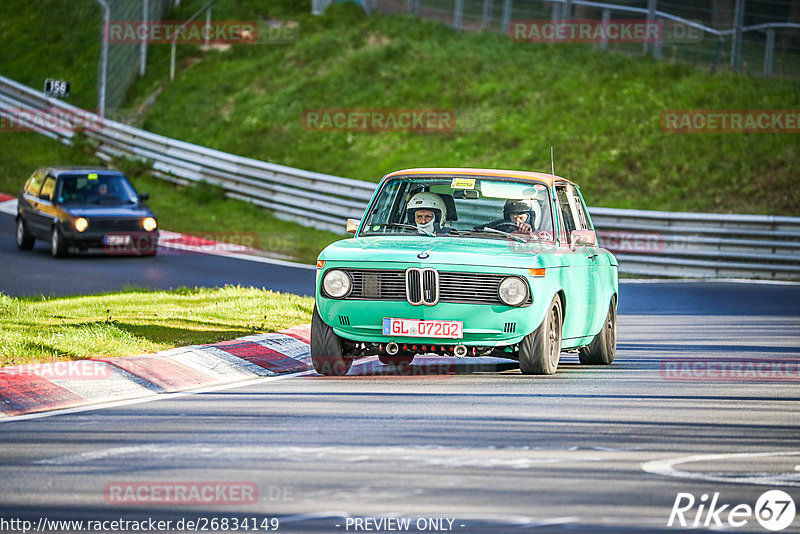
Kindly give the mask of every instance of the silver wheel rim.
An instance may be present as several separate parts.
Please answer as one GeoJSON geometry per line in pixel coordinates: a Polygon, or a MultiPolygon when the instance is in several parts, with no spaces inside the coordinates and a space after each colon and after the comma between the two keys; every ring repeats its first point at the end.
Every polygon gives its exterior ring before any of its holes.
{"type": "Polygon", "coordinates": [[[52,233],[51,240],[51,251],[53,255],[57,255],[56,254],[58,250],[58,236],[57,231],[55,228],[52,233]]]}
{"type": "Polygon", "coordinates": [[[18,245],[22,245],[23,239],[23,224],[21,220],[18,220],[17,225],[17,230],[16,234],[17,242],[18,245]]]}
{"type": "Polygon", "coordinates": [[[615,310],[612,303],[609,310],[607,324],[606,326],[607,330],[607,338],[608,348],[611,349],[614,347],[616,334],[615,329],[615,310]]]}
{"type": "Polygon", "coordinates": [[[557,307],[553,306],[551,309],[549,324],[549,344],[550,342],[549,350],[550,364],[553,366],[557,365],[557,360],[559,352],[558,342],[560,337],[557,329],[558,315],[557,307]]]}

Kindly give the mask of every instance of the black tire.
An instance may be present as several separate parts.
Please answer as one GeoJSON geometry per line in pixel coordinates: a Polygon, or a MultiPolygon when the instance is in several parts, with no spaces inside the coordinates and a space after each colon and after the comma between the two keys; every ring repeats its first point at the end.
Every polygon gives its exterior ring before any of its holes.
{"type": "Polygon", "coordinates": [[[555,373],[560,359],[562,328],[562,310],[560,298],[556,295],[551,303],[549,310],[539,327],[533,332],[528,335],[518,344],[520,369],[523,374],[550,375],[555,373]]]}
{"type": "Polygon", "coordinates": [[[61,257],[66,256],[67,252],[67,247],[64,241],[63,236],[58,226],[53,226],[51,234],[51,252],[52,256],[57,257],[61,257]]]}
{"type": "Polygon", "coordinates": [[[342,376],[347,374],[352,364],[352,359],[343,357],[342,340],[321,318],[315,305],[312,316],[311,331],[311,352],[313,367],[317,373],[327,376],[342,376]]]}
{"type": "Polygon", "coordinates": [[[30,233],[22,217],[17,217],[16,240],[16,244],[20,250],[28,250],[32,249],[35,241],[35,239],[30,233]]]}
{"type": "Polygon", "coordinates": [[[390,355],[382,354],[378,356],[381,363],[386,365],[399,366],[404,366],[411,365],[415,357],[415,354],[404,354],[390,355]]]}
{"type": "Polygon", "coordinates": [[[589,345],[582,347],[579,351],[579,359],[581,364],[590,365],[607,365],[612,363],[615,357],[617,324],[616,309],[616,301],[613,297],[610,303],[605,321],[601,330],[589,345]]]}

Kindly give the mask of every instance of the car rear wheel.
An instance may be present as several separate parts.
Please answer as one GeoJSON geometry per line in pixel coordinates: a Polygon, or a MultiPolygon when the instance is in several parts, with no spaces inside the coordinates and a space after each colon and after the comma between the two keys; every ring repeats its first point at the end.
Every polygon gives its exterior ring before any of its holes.
{"type": "Polygon", "coordinates": [[[616,303],[614,298],[612,298],[603,327],[588,346],[582,347],[579,351],[579,359],[581,364],[592,365],[607,365],[613,362],[615,354],[617,321],[616,314],[616,303]]]}
{"type": "Polygon", "coordinates": [[[546,315],[541,324],[535,331],[525,337],[519,344],[519,357],[520,369],[523,374],[550,375],[555,373],[560,357],[561,345],[562,311],[560,298],[555,296],[546,315]]]}
{"type": "Polygon", "coordinates": [[[51,252],[52,256],[57,257],[61,257],[65,256],[67,252],[67,248],[60,230],[57,226],[54,226],[51,233],[51,252]]]}
{"type": "Polygon", "coordinates": [[[25,223],[21,216],[17,219],[16,238],[16,244],[20,250],[29,250],[34,246],[35,239],[29,232],[25,223]]]}
{"type": "Polygon", "coordinates": [[[382,354],[378,356],[381,363],[386,365],[401,366],[406,366],[411,364],[415,358],[415,354],[399,355],[390,355],[382,354]]]}
{"type": "Polygon", "coordinates": [[[346,375],[352,364],[352,359],[343,357],[342,340],[322,319],[315,306],[312,314],[311,335],[311,354],[313,366],[317,373],[328,376],[341,376],[346,375]]]}

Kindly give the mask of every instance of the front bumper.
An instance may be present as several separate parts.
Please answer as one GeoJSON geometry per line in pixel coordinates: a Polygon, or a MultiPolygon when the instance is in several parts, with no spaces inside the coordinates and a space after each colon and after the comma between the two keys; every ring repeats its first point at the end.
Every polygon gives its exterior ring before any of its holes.
{"type": "Polygon", "coordinates": [[[388,301],[336,300],[322,297],[317,299],[319,315],[339,336],[353,341],[378,343],[419,344],[485,346],[497,347],[517,344],[540,324],[542,315],[535,299],[533,305],[522,307],[444,303],[439,303],[434,306],[414,306],[406,302],[388,301]],[[463,339],[383,335],[383,318],[463,321],[463,339]]]}
{"type": "Polygon", "coordinates": [[[158,244],[159,231],[155,230],[151,232],[139,231],[121,231],[105,232],[88,230],[81,233],[73,231],[62,231],[63,238],[67,246],[83,250],[94,250],[101,251],[112,255],[117,254],[121,255],[143,253],[151,253],[156,251],[158,244]]]}

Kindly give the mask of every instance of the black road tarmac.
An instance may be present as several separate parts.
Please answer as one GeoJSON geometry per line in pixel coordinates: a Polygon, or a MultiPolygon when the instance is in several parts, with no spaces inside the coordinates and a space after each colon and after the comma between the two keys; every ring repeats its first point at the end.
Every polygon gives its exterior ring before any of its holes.
{"type": "MultiPolygon", "coordinates": [[[[375,373],[333,379],[313,375],[261,380],[205,393],[164,396],[155,401],[0,422],[0,531],[115,532],[161,526],[176,531],[268,531],[279,522],[278,532],[673,532],[682,525],[735,532],[766,532],[789,519],[785,532],[799,532],[800,522],[778,489],[800,504],[800,285],[695,282],[624,283],[621,288],[617,360],[609,367],[580,366],[575,354],[564,354],[556,376],[522,376],[517,369],[441,375],[438,367],[417,369],[416,376],[375,373]],[[51,523],[58,520],[84,521],[70,525],[51,523]]],[[[159,287],[167,275],[178,284],[249,283],[277,288],[294,274],[269,274],[268,266],[200,256],[147,259],[83,259],[54,262],[42,251],[25,257],[12,250],[2,234],[4,292],[10,270],[18,280],[58,268],[90,269],[92,279],[105,278],[111,290],[120,270],[145,272],[139,283],[159,287]]]]}

